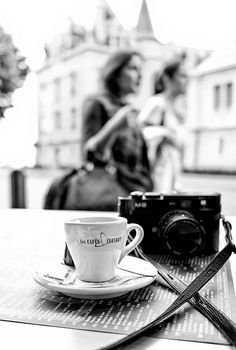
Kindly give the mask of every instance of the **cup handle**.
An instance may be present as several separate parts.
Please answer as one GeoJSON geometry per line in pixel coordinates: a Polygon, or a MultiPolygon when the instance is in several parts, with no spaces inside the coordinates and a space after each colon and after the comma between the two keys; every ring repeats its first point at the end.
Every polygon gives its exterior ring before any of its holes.
{"type": "Polygon", "coordinates": [[[135,230],[136,233],[135,236],[129,244],[125,246],[124,250],[122,252],[118,263],[120,263],[126,255],[130,253],[142,240],[144,236],[144,232],[142,227],[140,225],[131,223],[133,224],[127,224],[127,238],[128,236],[128,235],[131,230],[135,230]]]}

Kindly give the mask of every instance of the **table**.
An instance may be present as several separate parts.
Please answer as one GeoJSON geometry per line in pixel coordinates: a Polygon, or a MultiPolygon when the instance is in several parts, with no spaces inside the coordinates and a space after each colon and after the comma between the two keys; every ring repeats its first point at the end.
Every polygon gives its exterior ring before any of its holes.
{"type": "MultiPolygon", "coordinates": [[[[0,236],[1,252],[5,245],[8,249],[3,259],[8,259],[13,261],[16,269],[22,270],[24,263],[30,264],[33,272],[35,267],[34,257],[39,257],[46,258],[52,255],[56,259],[64,253],[64,228],[63,224],[65,220],[83,215],[92,215],[96,214],[109,215],[116,215],[116,213],[74,212],[75,211],[55,211],[24,209],[8,209],[0,211],[0,236]],[[13,260],[20,250],[22,258],[13,260]]],[[[24,350],[51,349],[63,350],[68,349],[72,350],[76,349],[87,350],[97,349],[102,346],[106,345],[123,337],[122,335],[92,331],[53,327],[15,322],[4,321],[0,321],[1,333],[1,345],[5,350],[12,349],[24,350]]],[[[169,347],[174,346],[176,350],[194,349],[199,349],[199,344],[202,350],[207,349],[223,349],[221,345],[161,339],[157,339],[150,337],[142,337],[129,346],[123,347],[123,349],[149,349],[147,350],[157,349],[161,350],[169,347]]],[[[231,256],[231,264],[234,281],[236,277],[236,256],[231,256]]],[[[234,227],[236,227],[236,217],[228,217],[234,227]]],[[[14,294],[14,288],[18,288],[19,284],[13,285],[11,290],[14,294]]],[[[0,274],[4,273],[2,265],[0,263],[0,274]]],[[[231,349],[232,347],[224,345],[224,349],[231,349]]],[[[28,283],[35,283],[33,280],[28,283]]]]}

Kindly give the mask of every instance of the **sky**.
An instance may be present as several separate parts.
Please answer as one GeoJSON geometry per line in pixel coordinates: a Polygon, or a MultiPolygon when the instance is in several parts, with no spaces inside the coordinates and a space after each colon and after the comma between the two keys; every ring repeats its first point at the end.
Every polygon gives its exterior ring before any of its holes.
{"type": "MultiPolygon", "coordinates": [[[[35,151],[34,144],[37,140],[37,104],[36,71],[42,66],[44,58],[44,44],[52,41],[56,34],[66,30],[70,18],[88,28],[92,27],[98,0],[0,0],[0,24],[7,33],[11,35],[14,43],[26,58],[31,70],[23,87],[15,92],[13,98],[14,107],[8,110],[5,119],[0,122],[0,166],[7,165],[14,167],[33,166],[35,162],[35,151]]],[[[171,42],[182,46],[202,49],[219,50],[235,43],[236,45],[236,23],[235,18],[236,0],[147,0],[154,31],[158,40],[163,43],[171,42]]],[[[136,25],[142,0],[108,0],[109,5],[125,29],[130,29],[136,25]]]]}

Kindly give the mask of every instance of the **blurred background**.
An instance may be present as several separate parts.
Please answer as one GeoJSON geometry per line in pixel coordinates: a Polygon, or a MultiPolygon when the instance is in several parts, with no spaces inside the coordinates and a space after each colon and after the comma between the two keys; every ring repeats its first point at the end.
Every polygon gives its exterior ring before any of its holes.
{"type": "Polygon", "coordinates": [[[0,108],[4,109],[5,118],[0,118],[0,208],[12,207],[12,172],[19,169],[24,174],[25,190],[25,206],[29,208],[41,208],[46,189],[54,178],[69,168],[80,165],[81,161],[80,149],[81,105],[88,94],[97,91],[100,69],[109,55],[119,48],[133,48],[142,52],[145,57],[142,85],[136,102],[140,109],[148,97],[153,94],[155,74],[160,71],[164,63],[175,57],[185,57],[185,63],[189,76],[187,92],[185,97],[186,115],[186,124],[188,135],[184,156],[183,190],[218,192],[222,193],[222,204],[224,213],[229,215],[236,214],[236,204],[234,199],[236,192],[236,24],[234,17],[236,6],[235,0],[94,0],[42,0],[38,1],[24,0],[0,0],[0,60],[1,66],[0,87],[7,81],[4,71],[5,66],[11,67],[12,57],[7,55],[9,45],[13,46],[13,54],[17,53],[18,75],[11,68],[11,75],[16,77],[7,91],[1,90],[0,99],[0,108]]]}

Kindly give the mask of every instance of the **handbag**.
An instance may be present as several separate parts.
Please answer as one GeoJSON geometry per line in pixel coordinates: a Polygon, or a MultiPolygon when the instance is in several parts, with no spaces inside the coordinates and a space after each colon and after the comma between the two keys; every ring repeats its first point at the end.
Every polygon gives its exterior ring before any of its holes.
{"type": "Polygon", "coordinates": [[[72,177],[77,173],[77,169],[72,169],[67,173],[60,177],[54,180],[47,191],[45,196],[43,205],[43,209],[54,209],[56,210],[63,209],[67,190],[67,187],[71,178],[72,177]]]}
{"type": "Polygon", "coordinates": [[[127,196],[128,192],[117,180],[116,171],[114,167],[108,165],[92,163],[89,162],[78,169],[72,169],[71,171],[55,181],[50,187],[45,198],[44,209],[78,210],[115,211],[117,210],[118,196],[127,196]]]}
{"type": "Polygon", "coordinates": [[[127,191],[123,188],[117,180],[115,167],[109,166],[101,166],[91,163],[85,167],[80,168],[75,176],[72,177],[69,183],[65,200],[64,209],[71,210],[87,210],[110,211],[117,211],[118,196],[127,196],[127,191]]]}
{"type": "MultiPolygon", "coordinates": [[[[116,168],[112,164],[110,150],[107,150],[107,158],[110,161],[106,161],[90,150],[87,155],[87,162],[78,169],[73,169],[53,182],[49,188],[46,194],[43,207],[45,209],[78,210],[111,211],[117,211],[118,196],[127,196],[129,193],[120,182],[118,178],[116,168]]],[[[106,96],[97,96],[97,97],[110,117],[116,112],[119,107],[113,105],[106,96]]]]}

